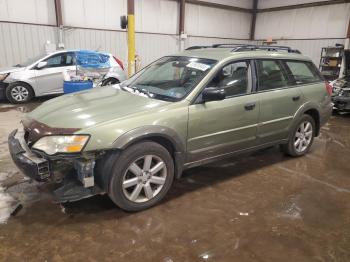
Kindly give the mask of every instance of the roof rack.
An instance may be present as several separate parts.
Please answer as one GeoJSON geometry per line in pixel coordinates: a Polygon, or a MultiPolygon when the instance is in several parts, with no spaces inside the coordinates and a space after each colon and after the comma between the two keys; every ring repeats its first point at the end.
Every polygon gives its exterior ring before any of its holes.
{"type": "Polygon", "coordinates": [[[211,46],[193,46],[186,49],[187,50],[199,49],[208,48],[234,48],[230,51],[232,52],[253,51],[263,50],[268,51],[285,51],[289,53],[296,53],[301,54],[300,50],[294,49],[290,48],[292,47],[284,46],[272,46],[264,45],[244,44],[215,44],[211,46]]]}
{"type": "Polygon", "coordinates": [[[289,53],[296,53],[301,54],[301,52],[299,50],[290,48],[291,47],[285,46],[276,46],[258,45],[241,45],[243,46],[238,46],[233,49],[232,51],[236,52],[243,51],[253,51],[257,50],[276,51],[285,51],[289,53]]]}
{"type": "Polygon", "coordinates": [[[233,47],[242,46],[251,45],[249,44],[233,43],[225,43],[221,44],[214,44],[210,47],[215,48],[224,48],[233,47]]]}
{"type": "Polygon", "coordinates": [[[208,48],[212,48],[212,46],[192,46],[187,48],[184,50],[188,50],[201,49],[208,48]]]}

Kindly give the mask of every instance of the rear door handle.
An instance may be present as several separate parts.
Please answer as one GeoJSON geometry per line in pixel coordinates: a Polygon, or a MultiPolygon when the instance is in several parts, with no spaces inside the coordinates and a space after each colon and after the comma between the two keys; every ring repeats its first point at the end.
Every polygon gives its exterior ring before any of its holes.
{"type": "Polygon", "coordinates": [[[244,106],[246,108],[244,109],[248,111],[249,110],[253,110],[254,109],[256,104],[254,103],[249,103],[244,106]]]}
{"type": "Polygon", "coordinates": [[[300,98],[300,96],[295,96],[291,99],[293,99],[293,101],[298,101],[300,98]]]}

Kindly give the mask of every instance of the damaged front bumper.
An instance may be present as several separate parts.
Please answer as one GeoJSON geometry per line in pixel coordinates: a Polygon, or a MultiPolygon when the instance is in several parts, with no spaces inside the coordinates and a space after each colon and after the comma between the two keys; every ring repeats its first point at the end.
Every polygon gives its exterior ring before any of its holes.
{"type": "Polygon", "coordinates": [[[17,167],[23,172],[25,176],[40,182],[52,180],[55,181],[54,174],[55,164],[62,163],[71,166],[71,170],[75,172],[67,172],[68,174],[64,176],[59,188],[54,191],[54,196],[57,202],[64,202],[75,201],[95,195],[104,193],[95,183],[94,171],[95,161],[94,159],[89,160],[76,157],[75,158],[69,157],[56,157],[53,159],[45,158],[32,152],[24,140],[24,133],[16,130],[10,133],[8,139],[9,151],[12,158],[17,167]]]}
{"type": "Polygon", "coordinates": [[[15,131],[11,132],[8,138],[9,151],[12,158],[14,162],[21,171],[27,176],[37,181],[43,181],[47,180],[50,176],[50,172],[49,161],[43,158],[39,157],[32,153],[25,143],[23,138],[17,130],[13,130],[15,131]]]}

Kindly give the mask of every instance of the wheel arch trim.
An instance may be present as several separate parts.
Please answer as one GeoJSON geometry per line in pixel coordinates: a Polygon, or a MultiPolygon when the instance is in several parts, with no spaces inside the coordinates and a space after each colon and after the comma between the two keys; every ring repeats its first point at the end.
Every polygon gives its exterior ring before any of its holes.
{"type": "Polygon", "coordinates": [[[168,127],[162,126],[148,125],[137,128],[131,130],[118,137],[112,144],[112,148],[119,149],[125,149],[130,145],[138,141],[149,138],[154,137],[161,137],[170,141],[172,144],[176,152],[185,152],[185,143],[176,132],[172,129],[168,127]]]}
{"type": "Polygon", "coordinates": [[[35,97],[36,95],[36,94],[35,90],[32,85],[31,83],[21,80],[15,80],[17,81],[9,82],[8,84],[6,88],[6,89],[10,87],[12,85],[18,84],[22,83],[29,86],[33,92],[35,97]]]}
{"type": "MultiPolygon", "coordinates": [[[[299,107],[299,108],[294,115],[292,123],[293,128],[298,122],[298,119],[306,112],[310,110],[315,110],[318,114],[319,120],[320,118],[320,107],[316,104],[312,102],[308,102],[299,107]]],[[[320,126],[317,126],[316,135],[317,137],[320,131],[320,126]]],[[[315,124],[317,124],[316,122],[315,124]]]]}
{"type": "Polygon", "coordinates": [[[170,142],[174,149],[173,155],[175,167],[175,176],[180,179],[186,158],[186,144],[174,130],[168,127],[163,126],[149,125],[145,126],[133,129],[125,133],[116,139],[113,143],[112,148],[122,150],[135,143],[139,141],[145,140],[148,138],[154,138],[159,137],[167,140],[170,142]]]}
{"type": "Polygon", "coordinates": [[[118,77],[114,76],[109,76],[107,77],[101,81],[105,81],[110,79],[114,79],[118,81],[120,84],[120,81],[118,77]]]}

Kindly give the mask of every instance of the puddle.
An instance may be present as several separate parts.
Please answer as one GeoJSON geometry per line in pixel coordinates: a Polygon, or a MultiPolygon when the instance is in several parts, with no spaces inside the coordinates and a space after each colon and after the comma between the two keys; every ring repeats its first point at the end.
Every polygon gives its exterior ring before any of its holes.
{"type": "Polygon", "coordinates": [[[278,217],[293,219],[302,219],[302,210],[298,205],[298,198],[295,196],[293,196],[289,198],[286,203],[283,204],[282,211],[277,214],[278,217]]]}

